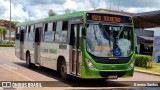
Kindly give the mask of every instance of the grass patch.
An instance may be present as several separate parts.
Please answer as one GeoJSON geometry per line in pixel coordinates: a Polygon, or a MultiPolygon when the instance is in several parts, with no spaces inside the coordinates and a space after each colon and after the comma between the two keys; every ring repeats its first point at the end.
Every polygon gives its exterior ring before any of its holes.
{"type": "Polygon", "coordinates": [[[152,68],[147,68],[139,67],[135,66],[135,69],[141,70],[154,72],[159,73],[160,73],[160,63],[152,63],[152,68]]]}

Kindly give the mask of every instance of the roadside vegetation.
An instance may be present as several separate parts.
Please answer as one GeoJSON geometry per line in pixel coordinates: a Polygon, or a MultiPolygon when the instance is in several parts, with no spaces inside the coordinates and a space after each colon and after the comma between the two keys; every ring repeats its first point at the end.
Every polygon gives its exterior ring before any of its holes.
{"type": "MultiPolygon", "coordinates": [[[[8,31],[10,27],[9,23],[6,23],[8,24],[4,24],[3,26],[0,26],[0,47],[14,47],[14,45],[15,37],[11,37],[10,34],[8,38],[7,36],[6,38],[7,32],[10,32],[8,31]]],[[[11,24],[11,31],[14,32],[16,28],[16,24],[19,22],[12,21],[11,24]]]]}
{"type": "Polygon", "coordinates": [[[148,68],[138,67],[136,65],[135,69],[146,71],[154,72],[159,73],[160,73],[160,63],[152,63],[152,68],[148,68]]]}
{"type": "Polygon", "coordinates": [[[0,40],[2,43],[3,39],[3,37],[5,41],[5,37],[7,33],[7,31],[6,27],[2,26],[0,26],[0,36],[1,40],[0,40]]]}
{"type": "Polygon", "coordinates": [[[0,42],[0,47],[14,47],[14,43],[12,42],[13,43],[5,42],[0,42]]]}
{"type": "Polygon", "coordinates": [[[160,63],[153,62],[153,57],[152,56],[144,55],[140,55],[136,54],[135,67],[135,69],[146,71],[157,72],[155,73],[160,73],[160,63]]]}
{"type": "Polygon", "coordinates": [[[135,66],[146,68],[152,68],[152,62],[153,64],[152,60],[153,60],[152,56],[144,55],[140,55],[136,54],[136,57],[135,66]]]}

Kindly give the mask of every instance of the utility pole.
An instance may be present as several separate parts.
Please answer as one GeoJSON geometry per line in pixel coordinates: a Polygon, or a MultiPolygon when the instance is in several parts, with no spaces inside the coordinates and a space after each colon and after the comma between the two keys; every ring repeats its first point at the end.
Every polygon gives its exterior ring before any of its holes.
{"type": "Polygon", "coordinates": [[[120,0],[118,2],[118,12],[119,10],[120,0]]]}
{"type": "Polygon", "coordinates": [[[9,44],[11,41],[11,0],[10,1],[10,18],[9,31],[9,44]]]}
{"type": "Polygon", "coordinates": [[[110,10],[111,8],[111,0],[110,1],[110,10]]]}

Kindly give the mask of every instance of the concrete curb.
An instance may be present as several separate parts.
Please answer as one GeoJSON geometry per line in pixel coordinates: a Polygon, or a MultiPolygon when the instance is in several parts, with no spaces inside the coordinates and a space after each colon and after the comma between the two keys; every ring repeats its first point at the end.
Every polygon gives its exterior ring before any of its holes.
{"type": "Polygon", "coordinates": [[[160,73],[157,73],[148,71],[142,70],[134,69],[135,72],[138,72],[148,74],[153,75],[160,76],[160,73]]]}

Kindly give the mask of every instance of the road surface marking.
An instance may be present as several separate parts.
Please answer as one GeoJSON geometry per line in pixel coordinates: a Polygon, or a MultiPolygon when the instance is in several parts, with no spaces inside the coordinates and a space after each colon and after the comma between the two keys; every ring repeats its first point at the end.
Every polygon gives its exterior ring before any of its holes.
{"type": "Polygon", "coordinates": [[[5,66],[11,69],[18,69],[15,67],[13,67],[9,65],[5,64],[2,64],[5,66]]]}
{"type": "Polygon", "coordinates": [[[13,70],[2,65],[0,65],[0,67],[2,67],[3,68],[16,74],[23,77],[24,78],[30,81],[36,81],[26,76],[24,76],[24,75],[13,70]]]}

